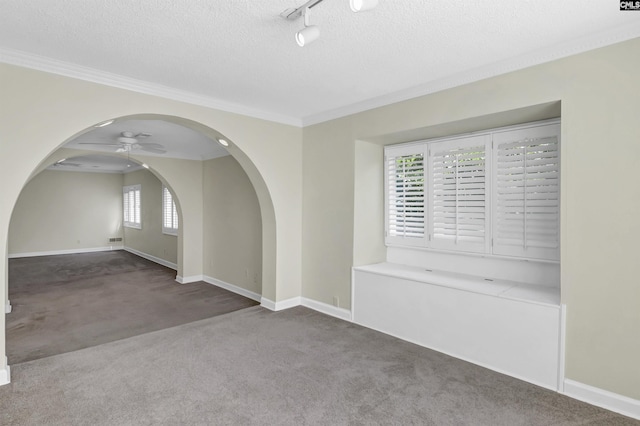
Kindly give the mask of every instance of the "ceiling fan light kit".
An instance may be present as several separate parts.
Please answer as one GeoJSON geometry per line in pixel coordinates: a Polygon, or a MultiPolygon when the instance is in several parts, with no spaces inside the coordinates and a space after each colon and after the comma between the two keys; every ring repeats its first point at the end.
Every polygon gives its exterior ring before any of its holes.
{"type": "MultiPolygon", "coordinates": [[[[302,47],[314,41],[319,38],[320,32],[319,28],[314,25],[310,25],[309,19],[310,15],[310,9],[320,4],[323,0],[310,0],[301,6],[296,8],[288,8],[279,15],[283,18],[292,21],[304,17],[304,28],[295,34],[295,39],[298,45],[302,47]]],[[[350,7],[353,12],[358,12],[370,10],[376,7],[378,3],[378,0],[349,0],[350,7]]]]}

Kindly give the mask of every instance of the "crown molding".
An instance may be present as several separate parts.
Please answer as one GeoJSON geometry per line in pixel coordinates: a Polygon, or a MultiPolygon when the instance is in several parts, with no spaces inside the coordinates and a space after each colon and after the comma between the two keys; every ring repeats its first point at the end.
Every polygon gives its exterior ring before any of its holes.
{"type": "Polygon", "coordinates": [[[256,109],[237,104],[227,102],[210,97],[166,86],[132,78],[46,57],[12,49],[0,48],[0,62],[55,74],[145,94],[201,106],[241,115],[292,126],[301,127],[302,121],[298,118],[256,109]]]}
{"type": "Polygon", "coordinates": [[[373,98],[346,106],[307,116],[302,118],[302,127],[321,123],[396,103],[416,98],[463,85],[552,61],[632,39],[640,37],[640,25],[635,23],[584,37],[495,63],[453,75],[421,85],[373,98]]]}
{"type": "Polygon", "coordinates": [[[415,98],[548,62],[603,47],[635,38],[640,37],[640,27],[636,22],[628,25],[584,37],[461,73],[421,85],[369,99],[349,105],[302,117],[296,117],[260,110],[173,88],[49,58],[12,49],[0,48],[0,62],[47,72],[96,83],[210,108],[292,126],[301,127],[317,124],[415,98]]]}

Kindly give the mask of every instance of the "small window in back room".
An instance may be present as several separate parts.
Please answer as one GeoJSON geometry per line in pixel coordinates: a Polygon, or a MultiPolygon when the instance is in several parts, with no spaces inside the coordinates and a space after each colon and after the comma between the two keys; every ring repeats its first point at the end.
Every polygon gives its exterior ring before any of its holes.
{"type": "Polygon", "coordinates": [[[178,231],[178,216],[176,206],[171,193],[167,187],[163,186],[162,209],[163,207],[163,233],[173,235],[177,235],[178,231]]]}
{"type": "Polygon", "coordinates": [[[134,228],[141,229],[141,185],[137,185],[123,186],[123,216],[124,226],[134,228]]]}

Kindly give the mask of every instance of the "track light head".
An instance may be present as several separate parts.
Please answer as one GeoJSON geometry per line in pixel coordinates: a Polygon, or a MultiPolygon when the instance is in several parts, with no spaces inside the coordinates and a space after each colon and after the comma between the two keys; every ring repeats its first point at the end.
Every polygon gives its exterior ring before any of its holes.
{"type": "Polygon", "coordinates": [[[353,12],[357,12],[370,10],[376,7],[378,3],[378,0],[350,0],[350,7],[353,12]]]}
{"type": "Polygon", "coordinates": [[[295,35],[295,39],[298,45],[302,47],[314,41],[319,38],[320,32],[319,28],[314,25],[310,25],[299,31],[295,35]]]}

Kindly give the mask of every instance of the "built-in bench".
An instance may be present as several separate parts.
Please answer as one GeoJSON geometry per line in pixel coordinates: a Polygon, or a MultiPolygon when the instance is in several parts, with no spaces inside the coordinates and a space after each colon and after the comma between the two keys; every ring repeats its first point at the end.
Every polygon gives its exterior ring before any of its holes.
{"type": "Polygon", "coordinates": [[[377,264],[353,268],[352,314],[354,322],[423,346],[428,347],[551,389],[558,389],[560,350],[560,330],[561,316],[559,287],[493,279],[384,262],[377,264]]]}

